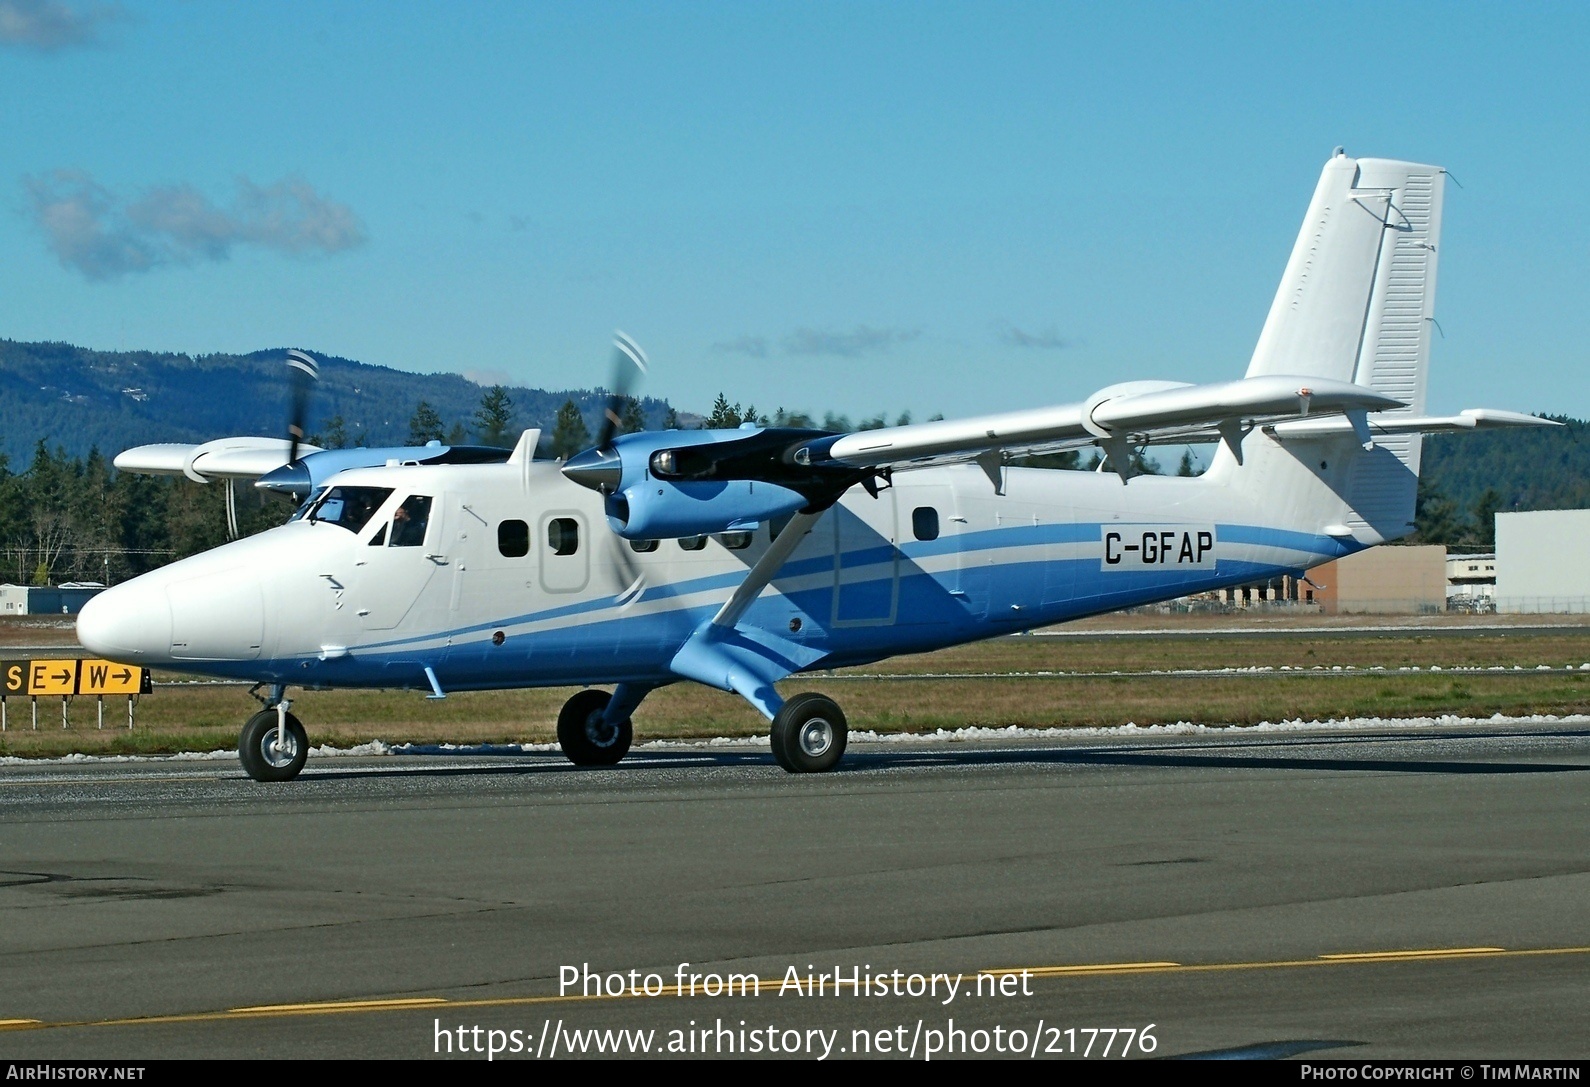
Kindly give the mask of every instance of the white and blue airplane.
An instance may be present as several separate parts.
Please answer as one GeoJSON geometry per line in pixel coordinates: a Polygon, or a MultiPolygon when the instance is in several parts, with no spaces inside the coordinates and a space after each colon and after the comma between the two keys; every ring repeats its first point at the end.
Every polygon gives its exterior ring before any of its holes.
{"type": "MultiPolygon", "coordinates": [[[[1531,415],[1484,409],[1435,418],[1424,413],[1444,181],[1442,168],[1338,153],[1326,165],[1244,378],[1212,385],[1143,380],[1107,386],[1080,403],[852,433],[788,428],[612,433],[564,463],[536,458],[537,430],[503,458],[448,463],[443,449],[363,451],[287,456],[243,438],[232,470],[310,492],[290,523],[170,565],[103,592],[82,609],[76,629],[87,650],[118,661],[254,681],[268,690],[264,708],[241,728],[241,764],[258,781],[291,780],[304,766],[309,741],[286,696],[290,688],[413,688],[431,692],[578,685],[556,723],[561,750],[577,765],[613,765],[631,746],[631,718],[651,690],[684,680],[738,693],[768,720],[774,758],[790,773],[832,770],[846,750],[846,717],[824,694],[780,695],[775,685],[797,673],[877,661],[1289,573],[1411,533],[1423,433],[1546,423],[1531,415]],[[1217,441],[1210,470],[1195,479],[1132,474],[1133,454],[1151,444],[1217,441]],[[1089,473],[1012,467],[1013,455],[1098,447],[1109,470],[1089,473]]],[[[204,475],[206,455],[221,476],[227,446],[144,447],[117,458],[123,468],[204,475]]],[[[643,364],[638,348],[620,336],[618,349],[643,364]]]]}

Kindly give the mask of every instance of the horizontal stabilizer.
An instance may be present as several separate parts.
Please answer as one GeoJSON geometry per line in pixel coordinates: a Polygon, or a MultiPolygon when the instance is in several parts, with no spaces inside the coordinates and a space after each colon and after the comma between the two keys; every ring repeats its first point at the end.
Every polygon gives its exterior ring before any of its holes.
{"type": "MultiPolygon", "coordinates": [[[[1496,409],[1467,409],[1454,416],[1415,416],[1400,414],[1371,414],[1366,419],[1371,436],[1460,432],[1477,429],[1564,425],[1556,421],[1533,415],[1496,409]]],[[[1352,424],[1346,418],[1327,418],[1290,421],[1276,424],[1269,429],[1275,436],[1284,440],[1335,436],[1352,432],[1352,424]]]]}

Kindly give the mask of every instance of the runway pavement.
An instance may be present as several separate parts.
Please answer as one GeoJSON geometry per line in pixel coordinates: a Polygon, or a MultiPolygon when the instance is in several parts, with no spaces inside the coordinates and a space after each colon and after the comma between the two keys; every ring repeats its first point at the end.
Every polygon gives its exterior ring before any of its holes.
{"type": "Polygon", "coordinates": [[[543,1056],[599,1046],[838,1056],[1018,1049],[1027,1056],[1119,1055],[1162,1057],[1212,1052],[1329,1057],[1585,1057],[1590,1050],[1590,729],[1548,724],[1425,732],[857,746],[840,774],[792,778],[756,749],[648,749],[612,771],[576,771],[556,756],[317,758],[295,784],[253,784],[231,762],[104,762],[4,767],[0,783],[0,1057],[389,1056],[543,1056]],[[561,970],[583,966],[626,989],[654,981],[659,995],[559,995],[561,970]],[[760,996],[704,994],[728,974],[760,979],[760,996]]]}

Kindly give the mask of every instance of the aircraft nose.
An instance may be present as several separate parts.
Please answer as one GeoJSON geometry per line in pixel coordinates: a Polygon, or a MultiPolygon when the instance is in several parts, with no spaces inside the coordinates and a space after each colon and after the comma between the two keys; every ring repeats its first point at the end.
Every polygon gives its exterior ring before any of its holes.
{"type": "Polygon", "coordinates": [[[170,652],[172,627],[170,607],[165,593],[156,587],[142,585],[134,581],[102,591],[86,602],[77,617],[76,628],[79,642],[92,653],[110,659],[143,660],[168,657],[170,652]]]}

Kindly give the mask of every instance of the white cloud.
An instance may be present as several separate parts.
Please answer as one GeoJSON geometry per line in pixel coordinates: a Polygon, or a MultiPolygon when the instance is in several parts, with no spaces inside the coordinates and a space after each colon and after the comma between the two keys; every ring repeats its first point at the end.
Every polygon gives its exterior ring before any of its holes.
{"type": "Polygon", "coordinates": [[[0,0],[0,44],[46,52],[50,52],[76,45],[92,44],[98,40],[101,27],[106,23],[123,17],[120,7],[97,5],[84,9],[75,8],[58,0],[0,0]]]}
{"type": "Polygon", "coordinates": [[[1012,346],[1029,349],[1044,350],[1062,350],[1072,346],[1071,341],[1060,336],[1056,328],[1052,326],[1039,333],[1030,333],[1012,325],[1007,324],[1002,326],[999,335],[1001,341],[1012,346]]]}
{"type": "Polygon", "coordinates": [[[712,346],[715,351],[744,354],[759,359],[767,357],[768,352],[768,342],[764,337],[747,335],[743,335],[733,340],[716,342],[712,346]]]}
{"type": "Polygon", "coordinates": [[[920,334],[920,330],[876,329],[861,324],[845,332],[805,328],[797,329],[783,340],[783,346],[786,353],[800,355],[829,355],[843,357],[854,357],[868,353],[887,351],[895,344],[915,340],[920,334]]]}
{"type": "Polygon", "coordinates": [[[328,254],[361,245],[367,237],[351,208],[321,195],[301,179],[287,178],[264,187],[239,177],[236,198],[230,208],[219,207],[191,184],[155,186],[127,205],[85,172],[60,169],[46,175],[24,178],[34,218],[62,263],[96,280],[149,270],[160,265],[226,260],[235,246],[254,245],[294,255],[328,254]]]}

